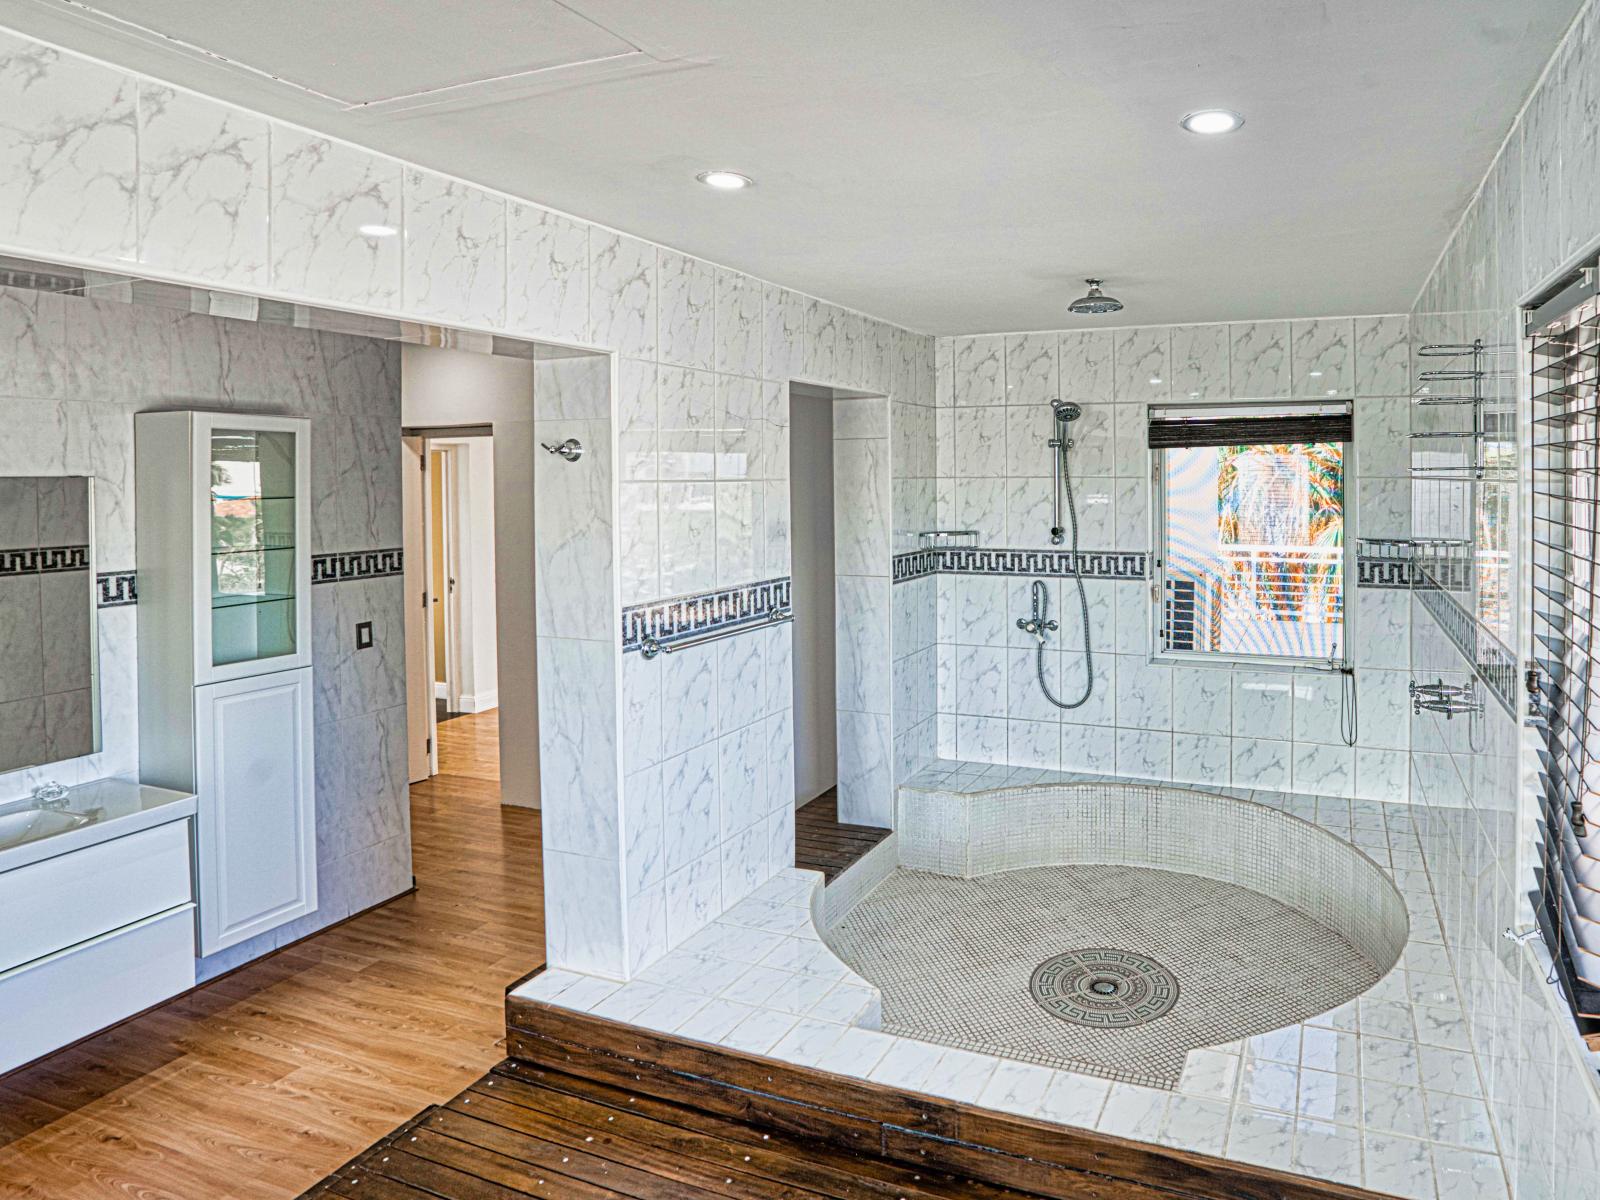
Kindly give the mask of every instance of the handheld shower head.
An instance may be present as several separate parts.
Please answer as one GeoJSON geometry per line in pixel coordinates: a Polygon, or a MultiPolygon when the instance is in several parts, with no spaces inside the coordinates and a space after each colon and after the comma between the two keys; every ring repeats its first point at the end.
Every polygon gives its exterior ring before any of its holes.
{"type": "Polygon", "coordinates": [[[1079,419],[1082,414],[1081,406],[1073,402],[1056,399],[1051,401],[1051,404],[1056,420],[1060,422],[1069,422],[1079,419]]]}

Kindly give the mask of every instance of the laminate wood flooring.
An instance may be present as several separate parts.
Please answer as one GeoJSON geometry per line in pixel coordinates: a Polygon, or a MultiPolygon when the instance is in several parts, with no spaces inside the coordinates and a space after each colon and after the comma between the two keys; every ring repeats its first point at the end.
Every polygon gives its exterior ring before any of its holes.
{"type": "Polygon", "coordinates": [[[0,1080],[0,1197],[36,1200],[277,1200],[300,1193],[421,1108],[447,1101],[504,1058],[504,988],[544,958],[538,813],[498,804],[496,712],[459,717],[439,726],[441,774],[410,790],[417,890],[282,950],[0,1080]]]}

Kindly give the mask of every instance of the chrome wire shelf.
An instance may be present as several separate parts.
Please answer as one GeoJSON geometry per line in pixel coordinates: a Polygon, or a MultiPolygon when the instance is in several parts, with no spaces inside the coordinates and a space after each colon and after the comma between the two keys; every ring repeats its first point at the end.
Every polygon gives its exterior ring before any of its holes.
{"type": "Polygon", "coordinates": [[[1468,461],[1441,465],[1410,465],[1411,476],[1440,481],[1476,482],[1495,477],[1485,460],[1484,447],[1486,428],[1483,391],[1485,347],[1480,338],[1470,343],[1437,343],[1420,346],[1417,352],[1420,358],[1455,358],[1471,356],[1471,367],[1435,368],[1418,372],[1419,387],[1413,395],[1413,404],[1420,407],[1463,407],[1471,409],[1472,427],[1466,430],[1410,432],[1409,439],[1416,441],[1447,441],[1470,442],[1468,461]],[[1432,395],[1432,385],[1452,382],[1471,383],[1471,395],[1432,395]]]}

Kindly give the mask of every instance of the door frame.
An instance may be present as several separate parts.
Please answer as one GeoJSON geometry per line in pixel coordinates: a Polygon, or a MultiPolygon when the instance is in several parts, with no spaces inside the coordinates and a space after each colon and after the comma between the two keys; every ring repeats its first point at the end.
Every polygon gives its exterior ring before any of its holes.
{"type": "Polygon", "coordinates": [[[428,446],[426,436],[402,434],[403,481],[402,485],[404,612],[408,746],[408,782],[418,783],[437,773],[437,725],[434,698],[431,637],[429,533],[427,515],[429,508],[428,446]]]}

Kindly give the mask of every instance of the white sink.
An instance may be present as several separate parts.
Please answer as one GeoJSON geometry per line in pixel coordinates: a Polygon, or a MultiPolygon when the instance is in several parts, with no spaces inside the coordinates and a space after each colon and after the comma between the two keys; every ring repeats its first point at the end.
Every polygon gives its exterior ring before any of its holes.
{"type": "Polygon", "coordinates": [[[89,816],[56,810],[29,807],[0,813],[0,849],[47,837],[89,824],[92,820],[89,816]]]}

